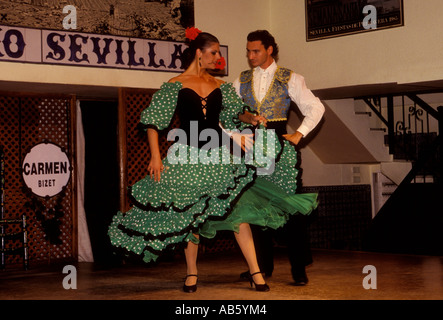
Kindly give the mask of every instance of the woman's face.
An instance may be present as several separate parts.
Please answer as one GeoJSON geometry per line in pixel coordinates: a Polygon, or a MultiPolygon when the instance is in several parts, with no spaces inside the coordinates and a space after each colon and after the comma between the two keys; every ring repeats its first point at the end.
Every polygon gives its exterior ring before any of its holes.
{"type": "Polygon", "coordinates": [[[198,54],[200,58],[201,68],[210,69],[215,69],[216,65],[216,63],[221,57],[220,51],[220,47],[219,43],[213,42],[215,43],[212,43],[201,51],[198,54]]]}

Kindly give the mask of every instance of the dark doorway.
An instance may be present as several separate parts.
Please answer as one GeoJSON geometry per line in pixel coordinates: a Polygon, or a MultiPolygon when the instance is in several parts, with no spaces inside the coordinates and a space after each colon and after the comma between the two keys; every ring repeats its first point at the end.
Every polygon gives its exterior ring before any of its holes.
{"type": "Polygon", "coordinates": [[[119,209],[119,172],[117,134],[118,136],[118,102],[114,101],[80,101],[82,116],[83,126],[85,141],[85,159],[84,206],[89,232],[92,250],[95,263],[104,266],[113,265],[119,262],[118,258],[113,252],[107,232],[109,226],[113,217],[119,209]]]}

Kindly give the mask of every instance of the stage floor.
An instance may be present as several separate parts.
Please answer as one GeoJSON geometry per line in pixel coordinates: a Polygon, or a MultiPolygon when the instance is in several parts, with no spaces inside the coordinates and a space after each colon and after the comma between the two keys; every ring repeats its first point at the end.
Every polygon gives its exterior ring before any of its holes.
{"type": "Polygon", "coordinates": [[[197,293],[187,294],[182,292],[183,278],[185,274],[185,263],[181,256],[167,261],[162,261],[153,266],[147,266],[130,263],[116,267],[99,267],[91,263],[80,263],[75,265],[77,278],[76,289],[65,289],[63,283],[67,286],[75,284],[71,279],[74,274],[72,270],[63,274],[63,265],[31,267],[29,271],[17,270],[7,270],[0,272],[0,299],[5,300],[429,300],[443,300],[443,257],[437,256],[405,255],[334,250],[313,250],[314,263],[307,268],[309,283],[303,287],[297,287],[292,284],[289,264],[284,248],[278,248],[275,260],[275,270],[273,276],[267,279],[271,292],[257,292],[249,287],[249,283],[239,279],[239,274],[247,269],[239,252],[206,254],[199,257],[199,276],[197,293]],[[372,270],[364,273],[364,267],[369,265],[374,266],[376,271],[372,270]],[[366,290],[364,284],[374,287],[366,290]]]}

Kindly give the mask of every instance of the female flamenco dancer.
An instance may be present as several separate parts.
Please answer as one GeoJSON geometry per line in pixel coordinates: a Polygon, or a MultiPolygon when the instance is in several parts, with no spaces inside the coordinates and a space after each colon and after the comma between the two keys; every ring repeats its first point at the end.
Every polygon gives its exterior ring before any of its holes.
{"type": "MultiPolygon", "coordinates": [[[[265,118],[249,112],[234,90],[233,86],[210,75],[209,71],[215,69],[221,58],[219,42],[215,36],[193,28],[194,34],[182,58],[185,71],[162,85],[154,95],[151,103],[141,114],[141,124],[147,129],[151,158],[148,167],[149,174],[129,188],[134,207],[125,213],[119,212],[115,215],[108,231],[111,243],[116,247],[143,257],[144,262],[155,261],[164,249],[177,248],[183,244],[187,269],[183,291],[189,293],[197,291],[197,258],[199,237],[213,238],[218,230],[232,230],[248,265],[250,274],[249,279],[257,291],[270,291],[258,267],[250,223],[266,227],[278,228],[288,220],[288,212],[307,214],[316,206],[316,197],[305,199],[294,198],[273,184],[268,183],[273,177],[277,180],[286,175],[279,175],[279,171],[290,171],[296,160],[286,155],[286,149],[275,143],[279,160],[272,175],[261,179],[257,174],[257,164],[247,164],[243,158],[234,156],[227,145],[226,130],[239,130],[265,122],[265,118]],[[190,138],[184,142],[181,138],[170,147],[167,158],[161,159],[157,131],[167,129],[175,113],[179,116],[181,130],[190,138]],[[196,131],[200,134],[207,132],[207,128],[217,133],[216,145],[208,148],[208,143],[191,138],[196,131]]],[[[255,148],[264,147],[256,143],[255,148]]]]}

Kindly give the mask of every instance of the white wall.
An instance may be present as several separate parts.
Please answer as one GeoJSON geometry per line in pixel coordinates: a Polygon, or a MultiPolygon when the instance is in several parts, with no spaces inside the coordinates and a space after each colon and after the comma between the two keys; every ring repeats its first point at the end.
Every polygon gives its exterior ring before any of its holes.
{"type": "Polygon", "coordinates": [[[271,1],[271,30],[276,37],[281,49],[280,63],[291,68],[305,76],[311,89],[331,88],[363,84],[372,84],[393,82],[404,83],[438,80],[443,79],[443,41],[441,41],[443,1],[439,0],[404,0],[404,16],[405,26],[401,27],[374,31],[328,39],[306,42],[305,19],[305,1],[283,0],[271,1]]]}
{"type": "Polygon", "coordinates": [[[129,70],[67,66],[17,63],[12,62],[0,62],[0,68],[1,72],[0,81],[27,82],[31,82],[47,84],[61,84],[93,86],[116,87],[153,88],[158,88],[165,81],[172,77],[173,73],[161,72],[153,72],[129,70]]]}
{"type": "Polygon", "coordinates": [[[324,164],[315,154],[311,149],[306,147],[301,150],[302,166],[301,164],[302,172],[301,178],[304,186],[332,186],[349,185],[372,184],[372,175],[374,168],[378,168],[378,166],[367,164],[324,164]]]}
{"type": "Polygon", "coordinates": [[[226,81],[233,81],[239,76],[240,72],[249,68],[246,56],[246,38],[249,32],[259,29],[270,29],[270,7],[272,1],[268,0],[194,0],[195,5],[196,27],[202,30],[212,33],[218,37],[221,43],[229,46],[229,76],[224,79],[226,81]]]}

